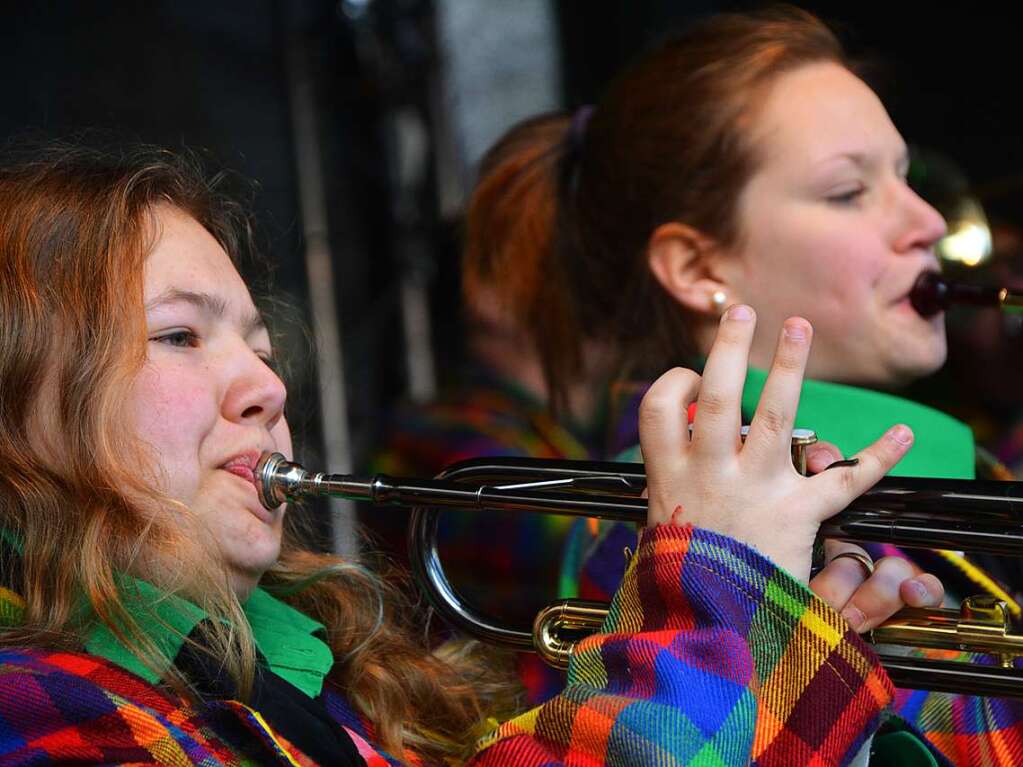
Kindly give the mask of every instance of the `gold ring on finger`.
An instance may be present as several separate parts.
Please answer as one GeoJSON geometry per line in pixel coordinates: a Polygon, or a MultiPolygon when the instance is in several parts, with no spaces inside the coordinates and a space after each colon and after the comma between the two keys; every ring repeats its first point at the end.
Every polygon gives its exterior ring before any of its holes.
{"type": "Polygon", "coordinates": [[[844,551],[834,556],[831,561],[833,562],[838,559],[845,557],[855,560],[863,569],[866,577],[869,578],[875,572],[875,565],[872,559],[867,555],[861,552],[855,551],[844,551]]]}

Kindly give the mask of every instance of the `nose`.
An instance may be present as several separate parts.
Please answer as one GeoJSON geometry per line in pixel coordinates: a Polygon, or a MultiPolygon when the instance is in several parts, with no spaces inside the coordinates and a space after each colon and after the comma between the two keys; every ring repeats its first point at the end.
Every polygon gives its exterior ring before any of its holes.
{"type": "Polygon", "coordinates": [[[268,429],[273,428],[283,416],[286,399],[286,388],[283,382],[266,361],[247,347],[239,351],[231,367],[233,371],[222,405],[223,414],[226,419],[236,423],[263,426],[268,429]]]}
{"type": "Polygon", "coordinates": [[[903,185],[901,197],[898,207],[900,223],[895,245],[897,252],[908,252],[914,250],[929,250],[946,234],[947,228],[945,220],[937,210],[924,200],[907,185],[903,185]]]}

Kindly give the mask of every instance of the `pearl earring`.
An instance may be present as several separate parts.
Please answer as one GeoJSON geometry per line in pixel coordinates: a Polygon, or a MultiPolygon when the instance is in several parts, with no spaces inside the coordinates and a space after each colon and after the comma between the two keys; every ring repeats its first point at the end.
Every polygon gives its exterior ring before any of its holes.
{"type": "Polygon", "coordinates": [[[726,303],[727,297],[725,292],[721,290],[715,290],[711,297],[711,300],[716,310],[719,314],[723,312],[726,303]]]}

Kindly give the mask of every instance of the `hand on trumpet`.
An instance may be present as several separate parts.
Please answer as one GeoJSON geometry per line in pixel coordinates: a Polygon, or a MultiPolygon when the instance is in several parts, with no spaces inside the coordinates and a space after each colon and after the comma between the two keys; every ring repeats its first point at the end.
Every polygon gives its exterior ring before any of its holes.
{"type": "Polygon", "coordinates": [[[893,426],[877,441],[857,455],[858,463],[805,478],[796,471],[790,457],[791,436],[813,328],[803,318],[791,318],[784,322],[769,375],[745,442],[740,441],[741,397],[756,320],[752,308],[738,304],[725,312],[701,377],[690,369],[674,368],[660,377],[646,394],[640,408],[640,439],[646,468],[649,503],[647,525],[689,523],[727,535],[752,546],[804,583],[809,579],[813,545],[819,525],[875,484],[909,449],[913,433],[904,425],[893,426]],[[698,404],[690,440],[686,407],[695,400],[698,404]]]}
{"type": "MultiPolygon", "coordinates": [[[[944,594],[943,586],[938,578],[923,571],[910,561],[896,556],[888,556],[872,562],[866,551],[852,543],[828,539],[825,543],[825,566],[809,583],[809,587],[822,599],[843,616],[853,629],[859,632],[865,632],[875,628],[904,607],[936,607],[942,605],[944,594]]],[[[807,450],[807,467],[811,474],[820,473],[844,457],[836,446],[820,440],[807,450]]]]}

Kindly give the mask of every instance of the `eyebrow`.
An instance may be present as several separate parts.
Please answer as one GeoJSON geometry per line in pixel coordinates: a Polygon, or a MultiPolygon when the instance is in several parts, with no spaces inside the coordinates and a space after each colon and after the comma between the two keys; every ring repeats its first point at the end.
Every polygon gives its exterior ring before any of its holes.
{"type": "MultiPolygon", "coordinates": [[[[829,164],[838,160],[846,160],[852,163],[858,167],[863,168],[870,164],[871,160],[867,155],[859,152],[844,152],[822,159],[817,165],[829,164]]],[[[898,160],[898,164],[908,166],[911,160],[909,149],[906,147],[899,153],[898,160]]]]}
{"type": "MultiPolygon", "coordinates": [[[[227,303],[223,298],[204,292],[199,292],[172,288],[165,291],[146,304],[144,309],[148,312],[164,305],[179,303],[184,303],[194,306],[201,311],[217,319],[223,319],[227,314],[227,303]]],[[[242,326],[246,336],[258,331],[266,329],[266,324],[261,314],[254,312],[243,317],[242,326]]]]}

